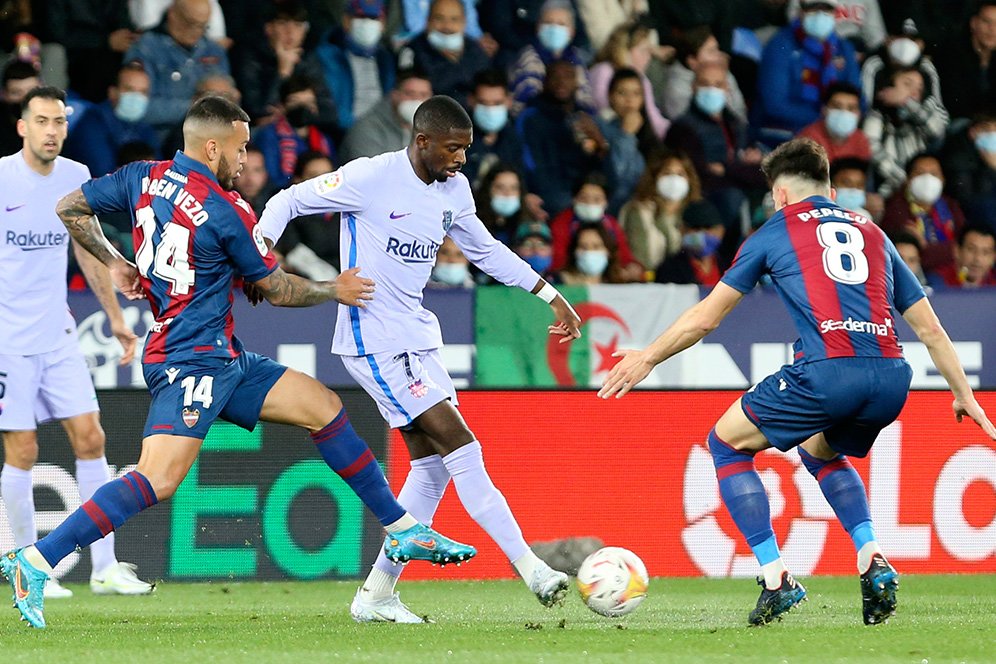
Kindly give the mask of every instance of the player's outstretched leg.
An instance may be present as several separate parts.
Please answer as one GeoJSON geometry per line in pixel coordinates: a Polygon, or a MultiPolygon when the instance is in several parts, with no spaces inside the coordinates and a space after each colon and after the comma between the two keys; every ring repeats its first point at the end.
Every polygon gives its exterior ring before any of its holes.
{"type": "MultiPolygon", "coordinates": [[[[388,560],[385,553],[381,550],[369,574],[357,592],[350,607],[351,616],[358,622],[424,623],[428,621],[410,610],[401,600],[394,588],[404,567],[388,560]]],[[[450,480],[450,476],[437,453],[429,456],[412,460],[410,471],[398,496],[398,501],[419,522],[431,526],[435,512],[450,480]]]]}
{"type": "Polygon", "coordinates": [[[469,560],[476,555],[476,548],[448,538],[420,523],[402,507],[393,494],[380,467],[368,446],[355,432],[343,408],[331,422],[311,436],[319,452],[327,464],[344,479],[378,519],[388,532],[384,546],[385,555],[394,562],[407,562],[411,560],[424,560],[440,564],[457,563],[469,560]]]}
{"type": "MultiPolygon", "coordinates": [[[[857,552],[857,565],[861,580],[863,619],[866,625],[877,624],[885,621],[894,614],[897,606],[898,573],[885,559],[877,542],[872,522],[864,485],[858,474],[845,456],[835,455],[828,459],[820,459],[801,447],[799,453],[804,465],[817,480],[824,495],[841,524],[850,536],[857,552]]],[[[829,447],[824,444],[819,446],[830,452],[829,447]]]]}
{"type": "Polygon", "coordinates": [[[542,604],[549,606],[562,602],[569,588],[569,580],[567,575],[551,568],[531,551],[503,495],[494,485],[484,466],[481,445],[476,439],[446,455],[442,461],[453,480],[459,499],[468,513],[491,537],[509,558],[516,570],[542,604]]]}
{"type": "Polygon", "coordinates": [[[737,450],[721,440],[714,429],[708,435],[708,445],[714,461],[722,499],[738,528],[751,547],[761,567],[763,576],[759,580],[763,587],[756,607],[749,615],[750,625],[762,625],[778,618],[806,598],[806,592],[803,586],[795,581],[788,572],[780,555],[771,524],[768,498],[763,485],[755,469],[752,454],[737,450]]]}

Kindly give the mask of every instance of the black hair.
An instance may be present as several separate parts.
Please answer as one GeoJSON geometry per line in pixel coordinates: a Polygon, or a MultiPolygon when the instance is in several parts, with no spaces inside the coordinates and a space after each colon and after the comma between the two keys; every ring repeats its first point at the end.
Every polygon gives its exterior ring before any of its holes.
{"type": "Polygon", "coordinates": [[[834,95],[843,93],[856,96],[860,103],[861,97],[861,92],[859,88],[852,84],[845,81],[837,81],[830,84],[825,90],[821,99],[822,106],[828,104],[834,95]]]}
{"type": "Polygon", "coordinates": [[[829,176],[832,181],[840,171],[847,170],[859,170],[867,176],[869,169],[869,161],[854,157],[843,157],[836,159],[830,163],[829,170],[829,176]]]}
{"type": "MultiPolygon", "coordinates": [[[[431,0],[429,7],[429,15],[431,15],[432,10],[438,3],[443,0],[431,0]]],[[[462,13],[466,18],[466,8],[461,0],[455,0],[460,7],[462,13]]]]}
{"type": "Polygon", "coordinates": [[[428,74],[421,68],[416,66],[399,69],[396,75],[394,89],[399,90],[404,82],[410,79],[415,78],[423,80],[430,81],[428,74]]]}
{"type": "Polygon", "coordinates": [[[821,184],[829,185],[829,164],[825,149],[818,143],[808,138],[796,138],[782,144],[764,158],[761,168],[770,187],[780,176],[797,176],[821,184]]]}
{"type": "Polygon", "coordinates": [[[307,90],[317,91],[317,83],[312,77],[302,74],[292,74],[279,85],[279,97],[281,102],[285,102],[290,95],[307,90]]]}
{"type": "Polygon", "coordinates": [[[117,151],[116,155],[118,167],[126,164],[138,161],[150,161],[155,159],[155,151],[153,147],[144,141],[131,141],[121,145],[117,151]]]}
{"type": "Polygon", "coordinates": [[[698,25],[677,31],[675,43],[676,55],[679,62],[686,65],[689,57],[696,56],[698,52],[710,37],[714,36],[711,28],[707,25],[698,25]]]}
{"type": "Polygon", "coordinates": [[[266,3],[266,7],[264,10],[264,21],[269,22],[281,20],[304,22],[308,21],[308,12],[305,6],[297,0],[280,0],[276,2],[266,3]]]}
{"type": "Polygon", "coordinates": [[[610,81],[608,89],[610,94],[616,87],[620,83],[627,80],[636,80],[642,84],[639,73],[635,69],[628,67],[622,67],[615,71],[610,81]]]}
{"type": "Polygon", "coordinates": [[[39,98],[60,101],[64,104],[66,103],[66,94],[62,89],[52,86],[38,86],[33,88],[27,93],[22,101],[21,107],[22,115],[27,111],[29,104],[32,99],[39,98]]]}
{"type": "Polygon", "coordinates": [[[184,120],[184,126],[189,119],[212,124],[227,125],[239,121],[248,123],[250,119],[246,112],[234,102],[217,95],[208,95],[194,102],[186,114],[184,120]]]}
{"type": "Polygon", "coordinates": [[[416,111],[413,120],[413,133],[437,136],[444,135],[453,130],[472,130],[474,124],[464,108],[452,98],[445,95],[435,95],[421,104],[416,111]]]}
{"type": "Polygon", "coordinates": [[[911,232],[907,230],[897,230],[888,234],[888,236],[894,245],[905,244],[909,244],[917,247],[919,253],[920,248],[920,240],[911,232]]]}
{"type": "Polygon", "coordinates": [[[962,248],[968,233],[974,233],[993,238],[996,242],[996,231],[988,226],[975,224],[976,225],[966,225],[957,233],[957,245],[962,248]]]}
{"type": "Polygon", "coordinates": [[[246,145],[246,153],[254,153],[262,155],[264,154],[261,148],[256,144],[251,142],[246,145]]]}
{"type": "Polygon", "coordinates": [[[590,171],[578,180],[572,190],[572,196],[577,196],[585,185],[592,185],[600,187],[608,196],[610,192],[606,176],[601,171],[590,171]]]}
{"type": "Polygon", "coordinates": [[[333,171],[335,168],[335,162],[326,154],[316,150],[308,150],[298,155],[294,170],[294,176],[299,179],[303,177],[304,170],[311,162],[320,159],[326,160],[332,165],[333,171]]]}
{"type": "Polygon", "coordinates": [[[990,108],[983,108],[983,109],[973,114],[971,118],[970,126],[976,126],[980,124],[987,123],[996,122],[996,109],[990,108]]]}
{"type": "Polygon", "coordinates": [[[30,63],[18,60],[13,60],[4,68],[2,78],[2,83],[5,88],[9,81],[18,80],[23,80],[29,78],[36,77],[40,78],[40,72],[30,63]]]}
{"type": "Polygon", "coordinates": [[[499,87],[508,88],[508,78],[504,71],[492,68],[490,69],[485,69],[477,73],[473,79],[472,88],[476,93],[477,87],[499,87]]]}
{"type": "MultiPolygon", "coordinates": [[[[906,170],[907,177],[909,177],[916,162],[923,159],[928,158],[936,160],[940,165],[940,158],[936,153],[929,151],[923,151],[914,155],[907,161],[906,170]]],[[[943,165],[942,170],[943,172],[943,165]]]]}

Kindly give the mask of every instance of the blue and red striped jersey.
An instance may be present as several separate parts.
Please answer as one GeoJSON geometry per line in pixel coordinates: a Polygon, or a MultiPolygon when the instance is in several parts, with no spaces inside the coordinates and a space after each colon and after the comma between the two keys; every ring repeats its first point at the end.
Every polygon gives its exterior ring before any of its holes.
{"type": "Polygon", "coordinates": [[[110,174],[84,183],[81,190],[95,213],[129,211],[132,215],[136,265],[156,321],[145,342],[144,363],[173,362],[202,357],[235,358],[242,350],[241,342],[234,335],[234,322],[231,311],[233,279],[239,275],[251,282],[264,278],[277,268],[277,261],[265,244],[252,208],[234,191],[225,191],[207,166],[178,152],[171,161],[131,163],[110,174]]]}
{"type": "Polygon", "coordinates": [[[732,265],[722,278],[723,282],[741,292],[748,293],[763,274],[769,274],[781,298],[786,305],[800,335],[795,347],[795,362],[844,357],[904,357],[894,327],[895,311],[902,313],[925,295],[917,279],[901,259],[894,245],[871,220],[840,207],[828,198],[814,196],[781,209],[742,245],[732,265]]]}

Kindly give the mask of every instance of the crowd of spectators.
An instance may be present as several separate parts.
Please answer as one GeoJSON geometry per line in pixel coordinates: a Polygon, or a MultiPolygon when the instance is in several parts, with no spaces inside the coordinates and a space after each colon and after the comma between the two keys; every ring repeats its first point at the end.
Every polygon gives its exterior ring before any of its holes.
{"type": "MultiPolygon", "coordinates": [[[[181,121],[192,99],[220,93],[244,106],[253,121],[249,160],[236,187],[258,214],[279,188],[325,173],[351,160],[407,146],[416,107],[434,94],[447,94],[464,104],[474,123],[474,140],[463,171],[471,182],[479,215],[491,232],[551,281],[569,284],[656,282],[714,285],[734,257],[738,245],[772,213],[759,163],[767,152],[793,136],[808,136],[826,147],[839,203],[880,223],[923,283],[937,289],[996,286],[996,0],[614,0],[99,0],[0,0],[0,154],[10,154],[22,148],[15,124],[25,92],[44,81],[69,91],[70,127],[65,153],[99,177],[134,159],[170,158],[182,145],[181,121]]],[[[296,220],[277,248],[288,269],[316,278],[335,276],[338,266],[338,218],[327,215],[296,220]]],[[[450,242],[440,249],[432,283],[441,288],[490,283],[450,242]]],[[[126,245],[130,221],[125,216],[102,221],[126,245]]]]}

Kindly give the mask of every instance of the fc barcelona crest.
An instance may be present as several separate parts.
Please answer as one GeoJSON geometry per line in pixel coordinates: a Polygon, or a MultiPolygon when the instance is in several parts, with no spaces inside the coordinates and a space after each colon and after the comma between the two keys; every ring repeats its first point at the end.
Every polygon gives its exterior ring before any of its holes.
{"type": "Polygon", "coordinates": [[[448,232],[452,225],[453,221],[453,215],[451,210],[444,210],[442,218],[442,227],[444,232],[448,232]]]}
{"type": "Polygon", "coordinates": [[[191,428],[195,426],[199,420],[199,409],[184,408],[182,412],[182,418],[185,425],[189,428],[191,428]]]}

